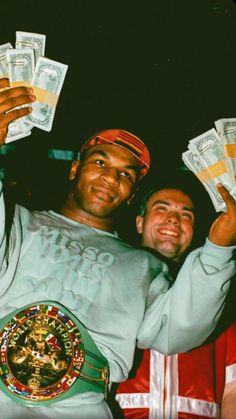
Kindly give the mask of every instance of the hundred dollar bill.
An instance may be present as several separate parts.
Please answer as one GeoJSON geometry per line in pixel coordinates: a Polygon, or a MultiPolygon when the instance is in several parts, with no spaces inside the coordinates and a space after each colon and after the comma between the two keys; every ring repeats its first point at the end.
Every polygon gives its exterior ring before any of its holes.
{"type": "Polygon", "coordinates": [[[34,94],[36,97],[36,101],[31,105],[33,109],[32,113],[27,116],[27,120],[35,126],[46,131],[50,131],[52,127],[56,106],[58,99],[64,80],[68,66],[64,64],[48,59],[44,57],[40,57],[37,62],[32,82],[32,86],[34,90],[34,94]]]}
{"type": "Polygon", "coordinates": [[[224,118],[226,119],[222,119],[215,121],[215,125],[218,133],[224,146],[225,154],[225,155],[227,159],[230,170],[232,172],[234,180],[236,181],[236,118],[224,118]]]}
{"type": "Polygon", "coordinates": [[[16,48],[21,48],[19,49],[26,48],[30,48],[34,51],[35,55],[35,62],[38,62],[37,61],[40,56],[44,56],[45,52],[45,49],[46,37],[44,34],[30,33],[31,32],[16,31],[16,48]]]}
{"type": "Polygon", "coordinates": [[[8,77],[8,66],[6,58],[6,54],[5,54],[8,49],[12,49],[13,48],[11,44],[9,43],[5,43],[7,44],[0,45],[0,78],[7,77],[8,77]]]}
{"type": "Polygon", "coordinates": [[[218,182],[220,182],[230,191],[235,185],[234,180],[232,174],[229,169],[227,160],[225,157],[224,149],[220,138],[215,129],[212,129],[193,139],[189,143],[189,149],[197,153],[199,157],[203,164],[209,179],[214,179],[218,182]]]}
{"type": "Polygon", "coordinates": [[[10,84],[13,87],[20,85],[30,85],[33,77],[34,67],[34,55],[33,50],[27,49],[10,49],[6,51],[6,56],[8,67],[10,84]]]}
{"type": "MultiPolygon", "coordinates": [[[[31,85],[34,69],[34,55],[33,50],[29,49],[11,49],[6,51],[6,57],[8,65],[9,79],[11,87],[23,86],[27,86],[31,85]]],[[[13,140],[29,135],[28,133],[32,127],[26,117],[24,117],[18,121],[16,121],[16,127],[14,124],[14,131],[18,131],[17,137],[13,140]],[[21,135],[21,137],[18,136],[21,135]]],[[[26,104],[22,107],[27,106],[26,104]]]]}
{"type": "Polygon", "coordinates": [[[9,124],[7,136],[5,142],[6,144],[31,135],[31,131],[29,130],[26,131],[25,125],[23,123],[20,119],[9,124]]]}
{"type": "Polygon", "coordinates": [[[216,188],[217,183],[214,179],[210,179],[206,180],[205,176],[205,168],[197,153],[191,150],[188,150],[182,154],[182,158],[185,164],[189,169],[191,171],[195,174],[202,183],[209,195],[216,211],[223,211],[226,209],[225,204],[218,192],[216,188]]]}

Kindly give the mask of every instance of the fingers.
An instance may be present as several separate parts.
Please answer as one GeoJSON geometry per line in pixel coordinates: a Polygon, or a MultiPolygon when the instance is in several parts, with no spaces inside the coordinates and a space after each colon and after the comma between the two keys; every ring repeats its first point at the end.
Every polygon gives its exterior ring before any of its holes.
{"type": "Polygon", "coordinates": [[[28,107],[24,107],[26,108],[16,109],[14,109],[14,110],[7,113],[8,114],[1,115],[0,122],[0,129],[3,128],[7,127],[10,122],[12,122],[17,119],[27,115],[32,112],[32,108],[28,107]]]}
{"type": "Polygon", "coordinates": [[[7,88],[5,87],[10,87],[9,79],[7,78],[0,78],[0,89],[7,88]]]}
{"type": "Polygon", "coordinates": [[[36,98],[33,94],[33,88],[23,86],[12,88],[10,86],[8,78],[1,78],[0,81],[0,145],[4,143],[7,133],[9,124],[17,119],[27,115],[33,110],[30,106],[22,107],[22,105],[28,105],[36,100],[36,98]]]}
{"type": "Polygon", "coordinates": [[[14,108],[22,105],[30,103],[35,101],[36,97],[34,95],[28,94],[23,94],[25,95],[17,96],[13,96],[6,95],[5,100],[1,102],[1,98],[0,101],[0,114],[5,114],[3,113],[8,112],[14,108]]]}
{"type": "Polygon", "coordinates": [[[19,118],[28,114],[33,110],[29,107],[19,108],[23,105],[29,104],[35,101],[36,97],[32,94],[34,90],[30,87],[26,87],[22,86],[21,87],[9,88],[9,80],[5,78],[0,79],[0,89],[8,88],[0,93],[0,129],[5,129],[9,123],[14,121],[14,120],[19,118]]]}
{"type": "Polygon", "coordinates": [[[19,86],[21,87],[10,88],[9,80],[7,78],[3,78],[1,79],[0,80],[0,115],[10,111],[16,107],[23,105],[28,104],[35,101],[35,97],[33,94],[33,90],[31,87],[19,86]],[[5,89],[2,92],[1,89],[5,89]]]}
{"type": "Polygon", "coordinates": [[[227,189],[225,188],[223,184],[219,183],[218,182],[217,187],[218,191],[220,194],[226,205],[227,209],[228,210],[235,206],[236,209],[236,203],[234,199],[227,189]]]}
{"type": "MultiPolygon", "coordinates": [[[[9,86],[6,86],[5,89],[7,90],[3,90],[0,94],[0,103],[1,103],[8,99],[29,94],[33,94],[33,88],[29,87],[22,86],[18,87],[9,88],[9,86]]],[[[1,85],[0,87],[1,89],[1,85]]]]}
{"type": "MultiPolygon", "coordinates": [[[[25,87],[21,87],[9,88],[1,92],[0,93],[0,115],[5,113],[18,106],[24,105],[31,102],[35,101],[35,96],[31,93],[33,93],[33,89],[29,87],[25,87]]],[[[4,84],[7,88],[8,80],[8,79],[1,79],[0,82],[0,89],[4,84]]]]}

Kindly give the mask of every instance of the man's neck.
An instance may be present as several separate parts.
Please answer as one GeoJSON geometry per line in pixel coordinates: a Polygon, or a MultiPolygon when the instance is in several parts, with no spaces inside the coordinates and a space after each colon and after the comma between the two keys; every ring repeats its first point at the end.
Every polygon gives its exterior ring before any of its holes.
{"type": "Polygon", "coordinates": [[[109,232],[113,232],[114,230],[114,222],[113,218],[102,218],[96,217],[80,209],[81,210],[76,210],[67,205],[63,205],[59,212],[59,213],[68,218],[72,220],[89,226],[95,228],[105,231],[109,232]]]}
{"type": "Polygon", "coordinates": [[[156,250],[155,249],[143,246],[141,247],[154,255],[157,258],[164,262],[168,266],[170,274],[173,280],[175,280],[182,265],[185,257],[184,256],[180,259],[178,260],[174,260],[164,255],[156,250]]]}

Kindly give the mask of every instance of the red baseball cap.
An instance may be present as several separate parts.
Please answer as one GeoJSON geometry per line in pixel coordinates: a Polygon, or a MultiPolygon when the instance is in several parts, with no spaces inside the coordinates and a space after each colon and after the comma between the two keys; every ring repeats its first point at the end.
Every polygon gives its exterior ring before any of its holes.
{"type": "Polygon", "coordinates": [[[108,130],[103,130],[95,134],[88,140],[84,143],[81,149],[81,153],[85,150],[93,146],[100,144],[105,144],[110,143],[125,149],[135,156],[137,160],[140,167],[140,173],[141,177],[145,176],[149,170],[150,166],[150,155],[148,149],[141,139],[136,136],[130,132],[118,129],[106,129],[108,130]]]}

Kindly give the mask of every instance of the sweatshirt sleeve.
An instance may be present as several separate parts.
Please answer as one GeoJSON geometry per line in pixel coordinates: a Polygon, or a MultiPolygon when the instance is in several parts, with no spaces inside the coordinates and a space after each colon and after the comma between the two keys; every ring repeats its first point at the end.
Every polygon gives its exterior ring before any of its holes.
{"type": "Polygon", "coordinates": [[[173,286],[169,289],[163,278],[163,272],[156,278],[152,282],[147,299],[146,312],[138,334],[138,346],[141,348],[153,348],[163,353],[168,354],[184,352],[202,344],[205,340],[213,331],[221,315],[230,282],[236,271],[236,264],[233,258],[233,252],[236,246],[225,247],[221,247],[214,244],[207,239],[205,245],[201,248],[197,249],[190,253],[182,267],[173,286]]]}
{"type": "Polygon", "coordinates": [[[6,236],[5,227],[6,221],[5,212],[5,208],[3,194],[3,186],[1,180],[0,183],[0,271],[1,273],[4,268],[3,263],[4,265],[4,259],[6,251],[6,236]]]}
{"type": "Polygon", "coordinates": [[[14,277],[15,272],[19,258],[21,246],[22,238],[22,234],[20,217],[19,213],[17,219],[14,217],[13,221],[9,227],[9,232],[6,231],[6,216],[2,182],[0,180],[0,296],[3,295],[10,285],[14,277]]]}

